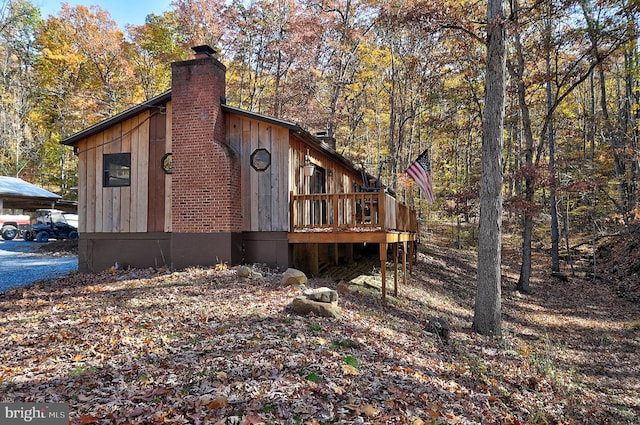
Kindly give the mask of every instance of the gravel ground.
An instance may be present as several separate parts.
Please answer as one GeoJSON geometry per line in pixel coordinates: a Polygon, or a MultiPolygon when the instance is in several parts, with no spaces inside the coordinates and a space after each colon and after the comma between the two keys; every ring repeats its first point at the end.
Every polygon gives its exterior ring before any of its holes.
{"type": "Polygon", "coordinates": [[[77,256],[73,255],[51,255],[38,252],[42,245],[34,242],[30,242],[19,240],[8,241],[0,240],[0,292],[3,292],[11,288],[28,284],[36,281],[48,279],[61,276],[77,270],[78,264],[77,256]]]}

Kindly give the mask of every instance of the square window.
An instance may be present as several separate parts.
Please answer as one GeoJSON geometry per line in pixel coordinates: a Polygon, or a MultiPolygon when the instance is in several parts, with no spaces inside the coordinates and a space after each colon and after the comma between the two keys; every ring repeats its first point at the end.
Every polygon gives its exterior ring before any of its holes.
{"type": "Polygon", "coordinates": [[[130,186],[131,153],[118,153],[114,154],[103,154],[103,187],[115,187],[130,186]]]}

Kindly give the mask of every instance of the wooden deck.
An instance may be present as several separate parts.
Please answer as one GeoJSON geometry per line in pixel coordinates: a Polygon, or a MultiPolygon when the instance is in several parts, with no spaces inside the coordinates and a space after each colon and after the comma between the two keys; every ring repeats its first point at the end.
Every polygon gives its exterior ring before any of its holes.
{"type": "MultiPolygon", "coordinates": [[[[400,252],[403,274],[403,280],[406,275],[407,257],[413,258],[414,242],[418,240],[419,231],[416,212],[398,201],[382,189],[374,192],[364,192],[321,194],[295,194],[291,191],[290,200],[290,230],[288,240],[290,244],[333,244],[336,263],[338,259],[338,244],[378,243],[383,286],[382,291],[382,301],[386,302],[386,265],[388,257],[389,244],[391,244],[395,273],[394,291],[397,296],[397,281],[399,257],[400,252]]],[[[318,256],[317,251],[311,251],[310,255],[318,256]]]]}

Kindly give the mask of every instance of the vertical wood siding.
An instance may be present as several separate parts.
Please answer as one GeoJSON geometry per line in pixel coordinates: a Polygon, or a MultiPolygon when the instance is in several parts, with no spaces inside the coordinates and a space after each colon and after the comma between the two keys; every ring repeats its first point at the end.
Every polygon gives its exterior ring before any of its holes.
{"type": "Polygon", "coordinates": [[[241,172],[241,191],[243,218],[243,231],[290,231],[289,204],[289,194],[291,190],[294,194],[305,193],[307,181],[304,176],[302,167],[308,150],[310,158],[315,165],[331,171],[331,177],[327,176],[327,193],[346,193],[354,191],[354,184],[361,185],[361,175],[330,157],[320,150],[316,150],[292,135],[288,129],[274,124],[248,118],[240,115],[230,114],[227,120],[227,140],[234,150],[239,153],[242,159],[241,172]],[[251,167],[251,155],[258,148],[267,149],[271,155],[271,164],[266,171],[257,171],[251,167]]]}
{"type": "Polygon", "coordinates": [[[78,194],[80,231],[88,233],[101,232],[111,233],[122,232],[147,232],[149,188],[149,111],[123,121],[102,132],[82,140],[78,144],[79,169],[78,169],[80,185],[78,194]],[[103,154],[108,153],[126,153],[131,152],[130,187],[103,187],[103,154]]]}
{"type": "Polygon", "coordinates": [[[227,140],[234,150],[240,154],[241,160],[241,193],[236,195],[241,197],[243,217],[242,231],[288,231],[289,224],[288,213],[288,195],[289,191],[287,174],[288,166],[288,145],[289,133],[287,129],[282,127],[238,115],[230,114],[227,118],[227,140]],[[258,171],[251,167],[251,156],[255,150],[264,147],[271,155],[271,164],[265,171],[258,171]]]}
{"type": "Polygon", "coordinates": [[[315,150],[297,138],[291,136],[290,145],[290,154],[289,154],[291,165],[289,172],[289,184],[295,194],[309,194],[307,177],[306,179],[303,172],[303,167],[305,163],[305,157],[308,151],[309,157],[312,163],[317,166],[324,168],[327,172],[331,171],[331,176],[327,175],[326,190],[327,193],[349,193],[354,192],[354,185],[358,186],[362,185],[362,180],[361,175],[337,161],[328,156],[320,150],[315,150]]]}
{"type": "Polygon", "coordinates": [[[163,232],[165,223],[165,183],[166,175],[162,168],[162,159],[166,151],[166,130],[165,115],[160,113],[150,116],[148,176],[149,182],[148,216],[147,231],[152,232],[163,232]]]}

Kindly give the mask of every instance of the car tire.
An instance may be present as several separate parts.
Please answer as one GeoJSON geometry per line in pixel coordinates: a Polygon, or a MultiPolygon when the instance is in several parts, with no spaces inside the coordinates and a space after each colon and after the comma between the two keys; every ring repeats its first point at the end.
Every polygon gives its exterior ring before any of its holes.
{"type": "Polygon", "coordinates": [[[36,237],[36,241],[40,243],[43,243],[48,242],[49,238],[49,233],[46,231],[41,231],[37,233],[36,237]]]}
{"type": "Polygon", "coordinates": [[[68,239],[73,240],[75,240],[79,239],[79,235],[77,231],[70,231],[68,235],[68,239]]]}
{"type": "Polygon", "coordinates": [[[7,240],[11,240],[15,239],[18,234],[18,230],[15,226],[11,225],[3,227],[1,234],[2,239],[7,240]]]}
{"type": "Polygon", "coordinates": [[[35,239],[35,235],[33,231],[25,231],[24,235],[24,239],[27,241],[34,241],[35,239]]]}

